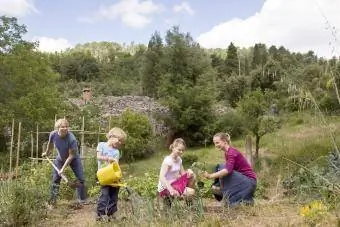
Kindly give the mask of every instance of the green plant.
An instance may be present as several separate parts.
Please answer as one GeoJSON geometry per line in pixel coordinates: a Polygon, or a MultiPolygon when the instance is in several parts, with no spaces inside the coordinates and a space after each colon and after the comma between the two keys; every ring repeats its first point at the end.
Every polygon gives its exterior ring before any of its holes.
{"type": "Polygon", "coordinates": [[[194,163],[197,162],[198,158],[198,156],[194,154],[189,153],[185,153],[182,157],[182,162],[185,168],[189,167],[190,166],[194,163]]]}
{"type": "MultiPolygon", "coordinates": [[[[144,176],[134,177],[132,176],[124,180],[127,184],[130,187],[141,196],[147,198],[154,198],[158,195],[157,190],[157,186],[159,177],[158,172],[154,171],[148,171],[148,172],[143,175],[144,176]]],[[[125,199],[127,195],[126,192],[122,192],[121,196],[125,199]]]]}
{"type": "Polygon", "coordinates": [[[0,222],[12,226],[32,225],[41,219],[46,213],[44,212],[47,199],[49,195],[49,188],[51,171],[48,163],[39,164],[35,163],[26,163],[21,168],[21,176],[15,180],[2,182],[0,184],[0,222]]]}
{"type": "Polygon", "coordinates": [[[137,113],[129,109],[124,111],[120,117],[117,123],[127,134],[128,136],[126,144],[122,149],[123,153],[122,160],[129,162],[131,162],[134,160],[144,158],[154,153],[155,149],[155,145],[153,142],[154,137],[151,123],[146,115],[137,113]]]}

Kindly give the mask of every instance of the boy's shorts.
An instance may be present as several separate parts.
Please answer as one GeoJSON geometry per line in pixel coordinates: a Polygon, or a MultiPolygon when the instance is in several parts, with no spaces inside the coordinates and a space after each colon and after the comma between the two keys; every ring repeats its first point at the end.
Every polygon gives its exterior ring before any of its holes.
{"type": "MultiPolygon", "coordinates": [[[[177,179],[172,183],[171,184],[172,187],[179,192],[179,193],[181,196],[184,192],[189,180],[188,175],[189,174],[185,173],[177,179]]],[[[170,196],[170,191],[169,193],[168,189],[164,189],[163,191],[159,192],[159,194],[161,197],[165,197],[170,196]]]]}

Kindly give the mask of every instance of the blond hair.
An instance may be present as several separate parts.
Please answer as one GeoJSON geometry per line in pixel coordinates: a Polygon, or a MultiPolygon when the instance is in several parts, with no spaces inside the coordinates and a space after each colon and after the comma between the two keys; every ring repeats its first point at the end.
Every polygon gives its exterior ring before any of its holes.
{"type": "Polygon", "coordinates": [[[65,123],[65,125],[66,123],[68,127],[69,126],[69,122],[64,118],[63,118],[56,120],[56,121],[54,125],[55,130],[58,130],[60,128],[61,124],[65,123]]]}
{"type": "Polygon", "coordinates": [[[115,137],[122,141],[125,141],[127,137],[127,135],[121,128],[115,127],[113,128],[108,132],[106,136],[108,140],[109,139],[112,137],[115,137]]]}
{"type": "Polygon", "coordinates": [[[220,132],[218,133],[217,133],[213,136],[216,137],[217,137],[226,142],[229,144],[231,143],[231,139],[229,134],[227,133],[220,132]]]}
{"type": "Polygon", "coordinates": [[[173,148],[178,146],[179,145],[183,145],[184,147],[185,148],[186,148],[186,144],[184,140],[185,139],[180,138],[176,138],[170,146],[169,149],[172,150],[173,148]]]}

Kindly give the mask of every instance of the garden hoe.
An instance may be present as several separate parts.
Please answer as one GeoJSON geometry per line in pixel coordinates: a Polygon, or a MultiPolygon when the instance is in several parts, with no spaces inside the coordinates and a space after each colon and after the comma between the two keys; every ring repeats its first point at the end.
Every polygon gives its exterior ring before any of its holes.
{"type": "MultiPolygon", "coordinates": [[[[81,186],[81,182],[80,184],[79,180],[69,181],[67,177],[63,174],[60,175],[61,177],[67,184],[69,186],[72,188],[77,188],[81,186]]],[[[47,156],[46,159],[53,167],[58,173],[59,171],[58,167],[54,164],[52,160],[50,160],[47,156]]]]}

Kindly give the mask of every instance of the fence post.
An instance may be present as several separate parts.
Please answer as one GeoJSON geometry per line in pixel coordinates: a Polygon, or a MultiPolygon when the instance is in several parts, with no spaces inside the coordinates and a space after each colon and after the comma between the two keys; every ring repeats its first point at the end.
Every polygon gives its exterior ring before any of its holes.
{"type": "Polygon", "coordinates": [[[14,135],[14,119],[12,119],[12,124],[11,139],[10,154],[9,172],[11,173],[12,171],[12,161],[13,151],[14,135]]]}
{"type": "Polygon", "coordinates": [[[31,140],[31,155],[32,161],[31,159],[32,163],[31,163],[33,166],[34,158],[33,160],[34,156],[34,142],[33,133],[31,130],[30,134],[31,140]]]}
{"type": "Polygon", "coordinates": [[[20,144],[21,128],[21,122],[19,122],[18,135],[17,150],[16,165],[16,176],[18,176],[19,159],[20,153],[20,144]]]}
{"type": "Polygon", "coordinates": [[[37,123],[36,130],[36,158],[38,158],[39,152],[39,127],[37,123]]]}

